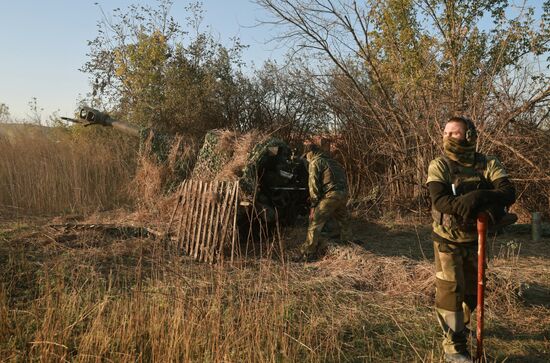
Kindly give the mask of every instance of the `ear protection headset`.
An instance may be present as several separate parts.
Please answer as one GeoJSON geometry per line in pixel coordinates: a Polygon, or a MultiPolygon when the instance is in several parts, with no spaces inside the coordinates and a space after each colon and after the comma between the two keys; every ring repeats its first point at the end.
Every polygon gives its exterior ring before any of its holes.
{"type": "Polygon", "coordinates": [[[466,141],[470,143],[476,140],[477,136],[477,131],[475,126],[472,120],[468,118],[464,117],[453,117],[447,122],[462,122],[466,127],[465,137],[466,141]]]}
{"type": "Polygon", "coordinates": [[[466,140],[466,141],[471,142],[475,141],[477,138],[477,131],[474,124],[470,119],[466,118],[464,118],[467,128],[465,136],[466,140]]]}

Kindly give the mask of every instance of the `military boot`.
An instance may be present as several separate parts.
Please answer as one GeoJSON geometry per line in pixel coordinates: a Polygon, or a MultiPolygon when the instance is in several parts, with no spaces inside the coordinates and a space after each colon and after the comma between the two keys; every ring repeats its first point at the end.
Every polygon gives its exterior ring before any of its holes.
{"type": "Polygon", "coordinates": [[[436,308],[437,317],[445,335],[442,343],[445,354],[445,362],[471,362],[471,358],[468,352],[468,331],[464,324],[464,311],[460,311],[454,312],[445,310],[440,308],[436,308]]]}

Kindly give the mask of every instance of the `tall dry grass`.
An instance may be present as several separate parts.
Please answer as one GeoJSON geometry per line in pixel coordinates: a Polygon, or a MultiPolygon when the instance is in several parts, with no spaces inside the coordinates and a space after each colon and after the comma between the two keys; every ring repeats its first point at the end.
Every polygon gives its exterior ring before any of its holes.
{"type": "MultiPolygon", "coordinates": [[[[12,225],[0,229],[0,361],[86,362],[439,362],[441,357],[440,334],[433,315],[433,267],[430,261],[375,254],[357,246],[331,249],[326,259],[307,265],[283,263],[266,258],[246,261],[233,267],[200,264],[174,253],[155,240],[116,236],[96,230],[59,233],[49,227],[30,226],[27,233],[12,225]]],[[[38,214],[42,213],[81,212],[114,206],[127,201],[126,189],[133,167],[123,145],[91,135],[71,134],[63,130],[34,130],[22,128],[0,135],[0,197],[2,212],[38,214]]],[[[521,305],[517,293],[524,278],[517,273],[517,256],[507,254],[489,264],[490,277],[487,300],[489,337],[487,347],[500,347],[499,356],[488,361],[500,361],[520,351],[519,360],[548,348],[544,325],[548,323],[548,308],[540,307],[536,314],[521,305]],[[503,326],[510,326],[512,317],[516,322],[513,332],[532,335],[531,342],[509,341],[497,336],[503,326]],[[525,327],[526,321],[540,325],[525,327]]],[[[396,239],[385,233],[381,238],[390,246],[396,239]]],[[[291,237],[279,244],[290,246],[298,237],[291,237]]],[[[146,180],[155,185],[157,180],[149,175],[146,180]]],[[[375,239],[369,230],[369,241],[375,239]]]]}
{"type": "Polygon", "coordinates": [[[430,313],[429,309],[413,305],[401,305],[387,299],[388,290],[366,291],[356,287],[348,279],[266,260],[252,262],[238,268],[198,264],[160,249],[156,241],[134,239],[112,240],[105,236],[89,234],[80,236],[78,241],[61,241],[47,245],[23,239],[5,247],[0,256],[10,256],[0,275],[0,317],[0,360],[18,361],[135,362],[327,362],[354,361],[389,362],[402,355],[412,361],[424,360],[438,348],[431,337],[436,333],[425,318],[430,313]],[[401,330],[410,331],[417,324],[426,326],[425,339],[415,339],[413,350],[401,330]]]}
{"type": "Polygon", "coordinates": [[[70,132],[62,128],[48,128],[26,125],[0,125],[0,212],[4,214],[17,215],[65,213],[82,213],[119,206],[129,202],[127,186],[131,178],[133,167],[132,162],[121,140],[92,132],[70,132]]]}
{"type": "MultiPolygon", "coordinates": [[[[427,261],[417,261],[404,257],[379,256],[356,246],[333,248],[325,259],[314,264],[283,264],[269,259],[249,260],[231,267],[200,264],[164,249],[158,241],[108,235],[94,230],[77,234],[56,234],[48,229],[49,239],[35,232],[17,237],[6,235],[0,249],[0,361],[153,362],[439,362],[441,357],[440,336],[433,313],[433,265],[427,261]]],[[[488,292],[488,329],[508,324],[511,311],[519,311],[514,289],[502,287],[517,284],[517,277],[505,275],[506,279],[496,279],[488,292]]],[[[489,337],[488,346],[494,344],[489,337]]]]}

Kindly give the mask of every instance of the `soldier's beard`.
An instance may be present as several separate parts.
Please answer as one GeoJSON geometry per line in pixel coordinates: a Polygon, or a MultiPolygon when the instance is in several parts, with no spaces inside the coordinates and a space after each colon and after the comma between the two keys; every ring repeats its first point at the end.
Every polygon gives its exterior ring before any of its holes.
{"type": "Polygon", "coordinates": [[[476,146],[475,142],[468,142],[465,140],[459,140],[455,138],[449,137],[445,137],[443,140],[444,152],[446,156],[450,159],[459,163],[465,166],[470,167],[474,165],[475,161],[475,152],[476,146]]]}

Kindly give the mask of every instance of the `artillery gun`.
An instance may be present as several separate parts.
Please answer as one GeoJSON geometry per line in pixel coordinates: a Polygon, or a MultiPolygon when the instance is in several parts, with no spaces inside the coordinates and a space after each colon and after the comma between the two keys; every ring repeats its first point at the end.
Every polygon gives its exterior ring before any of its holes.
{"type": "Polygon", "coordinates": [[[77,114],[77,118],[61,117],[61,119],[75,123],[81,124],[85,126],[95,125],[110,126],[114,128],[124,132],[132,136],[140,137],[140,128],[111,118],[108,114],[86,106],[82,106],[77,114]]]}
{"type": "MultiPolygon", "coordinates": [[[[248,255],[257,241],[269,236],[276,225],[293,225],[298,215],[306,215],[308,210],[307,169],[303,159],[295,156],[287,143],[277,138],[257,132],[242,134],[225,130],[210,130],[205,136],[195,164],[188,178],[180,180],[176,191],[177,199],[166,228],[166,233],[177,248],[198,260],[211,262],[248,255]]],[[[76,118],[62,118],[65,120],[82,124],[108,126],[144,140],[149,137],[153,145],[152,149],[161,161],[165,160],[170,147],[171,136],[150,129],[140,128],[112,118],[107,114],[89,107],[81,107],[76,118]]]]}

